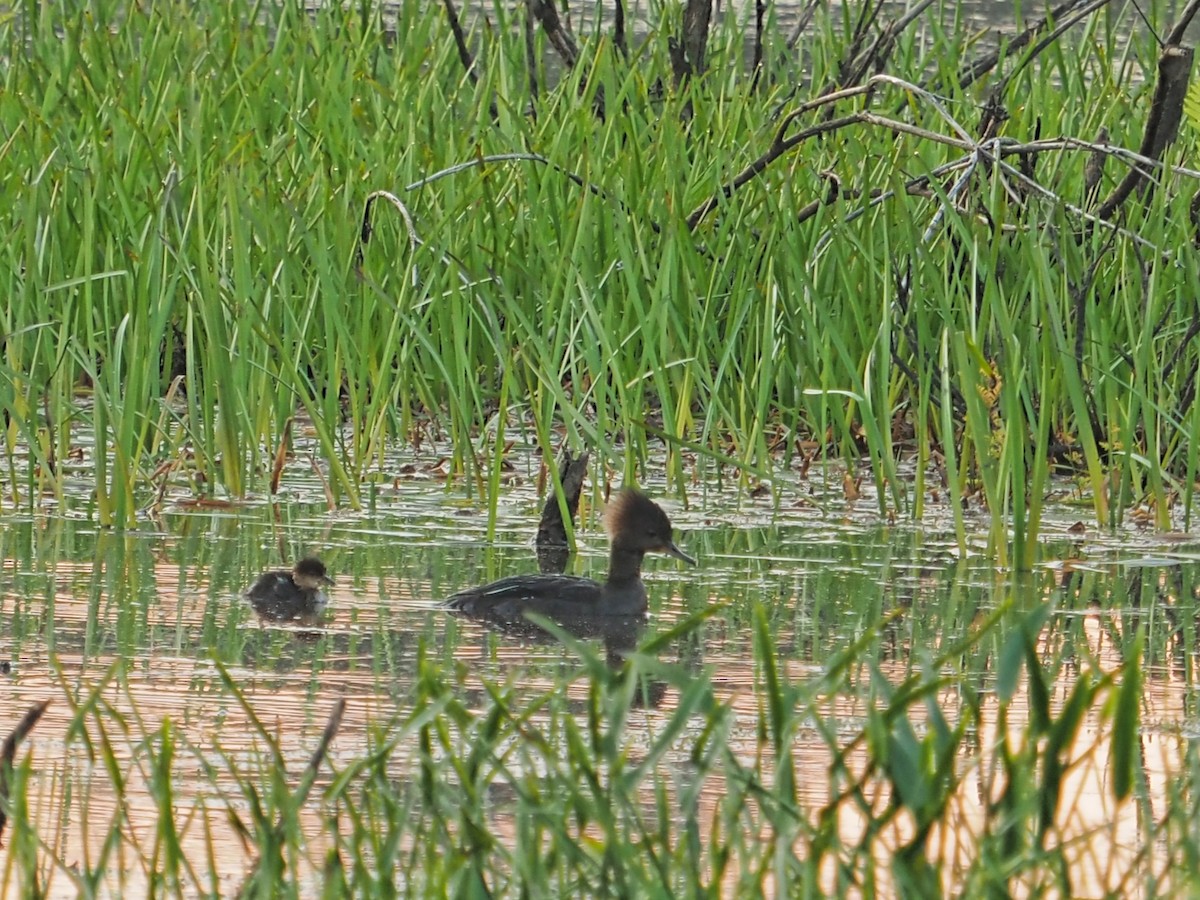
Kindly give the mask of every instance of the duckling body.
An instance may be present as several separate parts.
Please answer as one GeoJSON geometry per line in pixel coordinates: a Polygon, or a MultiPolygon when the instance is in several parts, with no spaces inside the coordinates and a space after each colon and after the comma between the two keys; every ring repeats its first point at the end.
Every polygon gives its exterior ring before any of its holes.
{"type": "Polygon", "coordinates": [[[298,561],[292,570],[269,571],[259,576],[245,594],[257,614],[264,619],[274,621],[310,621],[322,612],[328,604],[328,597],[323,588],[333,584],[323,563],[318,559],[309,557],[298,561]]]}

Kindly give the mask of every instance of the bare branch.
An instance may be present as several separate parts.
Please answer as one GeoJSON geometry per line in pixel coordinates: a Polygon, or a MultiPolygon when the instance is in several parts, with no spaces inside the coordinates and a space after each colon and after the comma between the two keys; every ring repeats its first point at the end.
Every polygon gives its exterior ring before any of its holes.
{"type": "Polygon", "coordinates": [[[863,123],[879,125],[963,149],[971,149],[976,145],[968,133],[945,109],[939,99],[925,89],[889,75],[875,75],[863,84],[830,92],[805,103],[789,113],[781,120],[772,143],[766,152],[747,166],[717,193],[692,211],[687,218],[688,229],[692,230],[725,199],[760,174],[773,162],[810,138],[835,131],[852,124],[863,123]],[[788,131],[797,118],[820,107],[850,98],[869,94],[879,84],[897,86],[917,94],[932,104],[939,114],[961,136],[956,139],[904,123],[878,116],[865,110],[835,119],[831,119],[789,136],[788,131]]]}
{"type": "MultiPolygon", "coordinates": [[[[1140,149],[1140,156],[1157,161],[1177,135],[1187,89],[1194,50],[1177,46],[1167,46],[1159,57],[1158,78],[1140,149]]],[[[1097,215],[1103,219],[1108,220],[1136,189],[1148,190],[1154,183],[1141,169],[1133,168],[1098,208],[1097,215]]]]}
{"type": "Polygon", "coordinates": [[[2,808],[7,805],[9,788],[9,774],[13,767],[17,747],[27,736],[45,712],[50,704],[49,699],[32,705],[0,746],[0,838],[2,838],[7,819],[2,808]]]}
{"type": "Polygon", "coordinates": [[[328,720],[317,747],[310,758],[308,769],[310,773],[315,775],[328,752],[329,746],[339,730],[346,707],[346,698],[339,698],[336,702],[328,720]]]}
{"type": "Polygon", "coordinates": [[[809,0],[807,5],[800,14],[793,30],[786,42],[786,46],[789,51],[793,51],[801,36],[813,18],[816,10],[823,0],[809,0]]]}
{"type": "Polygon", "coordinates": [[[893,21],[881,30],[869,48],[842,64],[839,83],[843,85],[859,83],[870,69],[874,69],[876,74],[880,74],[895,45],[896,40],[903,31],[921,16],[935,0],[920,0],[901,17],[893,21]]]}
{"type": "Polygon", "coordinates": [[[573,68],[578,60],[579,52],[573,36],[564,27],[559,17],[555,4],[552,0],[530,0],[530,7],[536,17],[541,23],[553,47],[568,68],[573,68]]]}
{"type": "Polygon", "coordinates": [[[531,109],[536,117],[537,102],[539,95],[539,89],[537,69],[537,59],[535,49],[533,0],[526,0],[526,11],[523,24],[526,59],[531,100],[531,109]]]}
{"type": "Polygon", "coordinates": [[[1069,29],[1108,4],[1110,0],[1094,0],[1089,5],[1062,20],[1053,30],[1039,41],[1011,72],[1007,74],[996,89],[997,93],[1003,93],[1007,86],[1017,74],[1034,61],[1041,52],[1050,46],[1069,29]]]}
{"type": "Polygon", "coordinates": [[[627,43],[625,23],[625,4],[624,0],[615,0],[614,38],[614,44],[624,59],[628,59],[629,54],[627,43]]]}
{"type": "MultiPolygon", "coordinates": [[[[1000,49],[988,54],[971,64],[961,71],[957,79],[960,86],[966,88],[998,65],[1002,61],[1020,52],[1027,46],[1053,22],[1058,21],[1089,0],[1067,0],[1055,7],[1044,17],[1033,24],[1000,49]]],[[[1091,7],[1096,8],[1106,5],[1109,0],[1091,0],[1091,7]]]]}
{"type": "Polygon", "coordinates": [[[769,150],[744,169],[729,183],[690,213],[686,221],[689,230],[694,230],[703,219],[719,205],[721,201],[728,198],[737,190],[760,174],[773,162],[804,141],[819,135],[833,132],[850,125],[863,121],[860,114],[852,114],[841,118],[829,120],[804,130],[781,142],[777,140],[769,150]]]}
{"type": "Polygon", "coordinates": [[[1180,14],[1179,18],[1168,34],[1166,41],[1167,46],[1176,46],[1182,43],[1186,31],[1197,14],[1200,10],[1200,0],[1191,0],[1188,5],[1180,14]]]}
{"type": "Polygon", "coordinates": [[[453,0],[443,0],[444,5],[460,59],[472,84],[476,84],[479,80],[475,67],[475,61],[466,41],[465,35],[461,25],[457,11],[453,4],[453,0]]]}

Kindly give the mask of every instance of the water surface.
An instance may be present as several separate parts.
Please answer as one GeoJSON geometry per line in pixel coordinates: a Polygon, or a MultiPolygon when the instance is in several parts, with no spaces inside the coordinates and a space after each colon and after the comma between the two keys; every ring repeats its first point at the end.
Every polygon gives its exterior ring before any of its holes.
{"type": "MultiPolygon", "coordinates": [[[[0,533],[0,659],[11,665],[0,678],[0,735],[7,734],[29,705],[49,698],[51,706],[17,756],[32,760],[31,813],[62,859],[93,855],[119,804],[94,743],[102,737],[127,767],[130,828],[151,833],[158,813],[149,795],[145,742],[166,720],[197,749],[260,766],[254,717],[278,737],[290,772],[302,769],[337,698],[347,698],[347,715],[332,747],[335,765],[365,753],[370,731],[403,709],[413,690],[420,656],[461,677],[465,697],[475,708],[487,708],[486,683],[518,684],[533,692],[562,686],[570,702],[585,702],[589,684],[574,650],[554,642],[506,635],[441,613],[434,602],[458,589],[508,574],[537,571],[531,543],[539,511],[535,457],[515,451],[490,541],[486,501],[468,484],[446,484],[433,457],[391,459],[380,475],[366,512],[328,511],[309,476],[287,477],[278,503],[200,504],[181,490],[132,532],[100,530],[69,507],[44,516],[8,516],[0,533]],[[261,622],[240,595],[258,573],[304,553],[319,553],[337,579],[325,617],[308,628],[261,622]],[[218,665],[241,687],[250,712],[224,686],[218,665]]],[[[1084,665],[1120,667],[1123,632],[1141,627],[1147,637],[1144,724],[1147,783],[1164,792],[1197,725],[1194,687],[1199,540],[1189,535],[1070,533],[1078,509],[1062,503],[1049,522],[1039,571],[1020,581],[996,571],[984,545],[964,556],[938,527],[888,523],[868,497],[849,504],[815,472],[784,482],[778,503],[728,484],[693,486],[686,504],[651,477],[646,487],[668,506],[685,548],[702,562],[695,570],[656,556],[647,563],[652,615],[644,640],[714,606],[712,618],[659,654],[662,660],[711,679],[738,716],[729,745],[749,759],[762,750],[756,727],[761,685],[750,638],[756,606],[762,606],[785,674],[799,682],[819,677],[832,659],[874,628],[882,631],[863,658],[862,694],[851,688],[826,698],[829,720],[850,735],[863,726],[870,665],[897,683],[958,640],[999,604],[1054,607],[1040,641],[1047,656],[1076,654],[1084,665]]],[[[229,885],[235,884],[247,861],[247,847],[220,823],[222,805],[239,802],[236,789],[183,771],[177,801],[197,860],[208,856],[202,821],[227,842],[212,850],[229,885]]],[[[1098,725],[1088,732],[1092,763],[1080,768],[1074,829],[1112,824],[1112,852],[1136,848],[1104,785],[1106,735],[1098,725]]],[[[827,800],[828,746],[816,730],[795,740],[800,782],[815,807],[827,800]]],[[[594,491],[585,499],[573,571],[601,576],[606,549],[594,491]]],[[[634,747],[669,716],[680,692],[668,684],[628,719],[628,736],[634,747]]],[[[983,642],[961,666],[978,691],[993,688],[995,643],[983,642]]],[[[1103,868],[1083,862],[1081,883],[1111,888],[1103,868]]],[[[324,822],[312,814],[312,860],[319,860],[324,822]]],[[[50,874],[52,893],[70,897],[75,889],[63,874],[50,874]]],[[[701,804],[718,802],[721,784],[706,785],[701,804]]],[[[950,692],[938,700],[952,719],[958,699],[950,692]]],[[[1058,703],[1072,686],[1065,681],[1055,686],[1058,703]]]]}

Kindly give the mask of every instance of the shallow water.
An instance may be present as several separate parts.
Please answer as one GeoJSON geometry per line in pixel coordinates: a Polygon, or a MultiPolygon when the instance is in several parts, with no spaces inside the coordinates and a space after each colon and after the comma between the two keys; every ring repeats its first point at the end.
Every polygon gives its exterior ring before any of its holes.
{"type": "MultiPolygon", "coordinates": [[[[573,649],[506,635],[442,614],[433,603],[457,589],[508,574],[537,571],[531,544],[539,509],[535,457],[515,452],[498,507],[495,539],[488,540],[487,502],[469,485],[444,483],[434,457],[389,459],[366,512],[328,511],[312,476],[288,472],[277,508],[262,498],[212,509],[178,490],[135,531],[99,530],[69,506],[45,517],[8,516],[0,529],[0,662],[0,736],[7,735],[31,704],[49,698],[51,707],[17,754],[32,759],[31,814],[60,860],[92,858],[119,805],[95,742],[106,741],[131,778],[126,797],[130,833],[152,834],[159,811],[150,798],[145,744],[167,721],[202,753],[219,752],[250,767],[263,765],[254,718],[279,739],[289,772],[302,769],[337,698],[349,700],[331,755],[335,764],[364,754],[369,733],[402,707],[415,685],[420,654],[447,671],[463,668],[469,703],[486,708],[485,680],[545,690],[564,683],[569,702],[585,703],[588,687],[573,649]],[[337,580],[323,621],[307,629],[260,622],[240,595],[257,574],[301,553],[319,553],[337,580]],[[241,687],[250,709],[243,708],[222,681],[218,665],[241,687]]],[[[706,671],[738,717],[729,744],[749,759],[762,750],[754,725],[760,699],[750,636],[755,606],[763,605],[783,668],[797,682],[818,676],[833,658],[890,614],[896,613],[864,660],[898,683],[1002,603],[1055,606],[1041,640],[1046,653],[1073,653],[1111,671],[1122,663],[1121,633],[1139,625],[1147,636],[1143,733],[1150,790],[1165,793],[1197,725],[1195,682],[1200,537],[1067,532],[1079,510],[1065,502],[1054,510],[1037,573],[1016,582],[996,571],[984,549],[962,556],[940,527],[935,503],[925,528],[883,521],[868,496],[847,504],[838,479],[792,473],[777,506],[731,486],[692,487],[686,507],[651,478],[646,488],[666,501],[685,548],[702,562],[695,570],[658,556],[648,560],[652,636],[709,607],[718,609],[701,627],[666,648],[659,657],[695,673],[706,671]]],[[[1081,864],[1079,883],[1105,889],[1114,857],[1137,848],[1134,810],[1115,808],[1104,785],[1107,738],[1100,727],[1084,728],[1092,761],[1073,772],[1079,794],[1068,834],[1111,822],[1113,846],[1081,864]]],[[[227,887],[235,886],[248,858],[245,845],[221,821],[223,805],[242,803],[233,784],[214,785],[197,769],[176,779],[177,808],[195,845],[184,849],[197,861],[212,855],[227,887]],[[214,824],[215,846],[201,839],[204,817],[214,824]]],[[[815,730],[796,739],[799,780],[815,807],[825,801],[829,748],[815,730]]],[[[599,576],[606,546],[591,494],[581,510],[580,552],[570,570],[599,576]]],[[[634,748],[670,715],[679,690],[665,685],[650,707],[632,710],[627,730],[634,748]]],[[[867,678],[862,693],[829,696],[829,718],[848,734],[863,728],[867,678]]],[[[962,665],[976,688],[990,691],[995,676],[983,647],[962,665]]],[[[54,895],[76,893],[66,874],[50,867],[47,876],[54,895]]],[[[323,822],[312,814],[313,859],[318,860],[323,822]]],[[[705,785],[700,806],[717,802],[721,785],[705,785]]],[[[970,830],[981,809],[963,808],[961,828],[970,830]]],[[[949,693],[938,700],[952,721],[957,700],[949,693]]],[[[136,873],[117,890],[137,892],[136,873]]],[[[0,884],[4,881],[7,847],[0,850],[0,884]]],[[[1009,722],[1024,715],[1019,694],[1009,722]]],[[[1057,703],[1071,688],[1055,684],[1057,703]]],[[[863,826],[847,819],[848,835],[863,826]]]]}

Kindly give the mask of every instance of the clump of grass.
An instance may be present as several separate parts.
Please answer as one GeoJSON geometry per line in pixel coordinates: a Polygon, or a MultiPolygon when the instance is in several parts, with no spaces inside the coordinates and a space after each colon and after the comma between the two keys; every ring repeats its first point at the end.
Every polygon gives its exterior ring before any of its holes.
{"type": "MultiPolygon", "coordinates": [[[[1004,144],[975,144],[981,90],[943,61],[970,57],[964,21],[926,17],[902,32],[875,76],[834,101],[820,87],[838,82],[869,18],[818,13],[799,58],[766,57],[766,71],[745,72],[743,25],[731,11],[713,24],[705,73],[674,86],[665,22],[629,57],[603,38],[583,42],[577,63],[531,96],[521,23],[505,9],[473,36],[478,64],[466,79],[441,7],[405,1],[387,15],[372,5],[135,6],[105,0],[86,18],[23,5],[0,25],[6,67],[0,104],[11,226],[0,264],[8,305],[0,393],[12,501],[25,504],[62,486],[56,465],[79,443],[90,444],[98,519],[127,525],[151,494],[150,475],[174,460],[200,493],[264,491],[285,424],[300,411],[316,442],[334,502],[353,505],[388,441],[451,437],[454,471],[495,496],[494,471],[513,435],[539,442],[551,464],[555,431],[630,473],[661,447],[673,482],[684,487],[686,456],[766,479],[799,453],[855,464],[868,459],[881,515],[918,514],[945,501],[986,504],[996,553],[1019,568],[1031,564],[1046,479],[1055,467],[1076,472],[1100,523],[1113,527],[1135,508],[1163,529],[1190,512],[1196,463],[1191,290],[1195,263],[1171,250],[1191,243],[1185,175],[1163,168],[1160,188],[1125,205],[1119,229],[1087,218],[1084,150],[1034,144],[1039,133],[1092,137],[1104,126],[1113,146],[1139,145],[1139,98],[1155,80],[1152,50],[1120,29],[1132,12],[1106,8],[1039,57],[1004,57],[991,73],[1003,141],[1027,143],[1022,170],[1004,144]],[[366,199],[384,190],[403,200],[410,222],[377,209],[361,267],[359,222],[366,199]],[[926,479],[944,458],[947,487],[931,493],[926,479]],[[726,190],[757,159],[757,176],[726,190]]],[[[1098,183],[1102,196],[1126,171],[1114,157],[1098,183]]],[[[1169,156],[1190,152],[1189,134],[1169,156]]]]}
{"type": "Polygon", "coordinates": [[[365,723],[353,697],[338,706],[304,767],[261,718],[241,684],[218,666],[222,698],[246,720],[248,733],[198,744],[168,719],[153,724],[131,711],[119,667],[94,686],[64,691],[75,711],[70,737],[102,763],[97,776],[62,800],[65,833],[85,822],[72,812],[95,796],[118,798],[115,817],[89,822],[88,844],[102,849],[70,867],[29,810],[38,765],[28,756],[17,766],[5,807],[16,829],[0,877],[5,889],[52,889],[60,877],[92,891],[144,883],[168,892],[218,892],[237,876],[244,895],[323,893],[618,893],[905,892],[1071,891],[1082,879],[1099,878],[1114,892],[1162,882],[1169,860],[1172,885],[1197,878],[1186,802],[1194,768],[1184,759],[1168,804],[1152,808],[1138,731],[1144,639],[1137,628],[1121,641],[1116,668],[1061,630],[1051,630],[1054,601],[1021,608],[1032,585],[1027,580],[998,588],[994,610],[938,647],[898,665],[880,653],[906,619],[902,612],[883,617],[835,654],[821,673],[796,679],[760,604],[753,609],[752,680],[732,693],[712,672],[659,659],[665,648],[707,626],[711,609],[651,638],[615,667],[591,646],[563,635],[576,662],[566,678],[538,686],[523,673],[494,680],[421,651],[411,686],[395,714],[365,723]],[[1146,850],[1099,871],[1087,868],[1099,842],[1119,843],[1123,818],[1138,815],[1146,850]],[[155,811],[152,827],[123,810],[144,792],[155,811]],[[994,690],[980,689],[973,672],[994,671],[994,690]],[[1102,785],[1084,801],[1077,798],[1080,778],[1102,785]]]}

